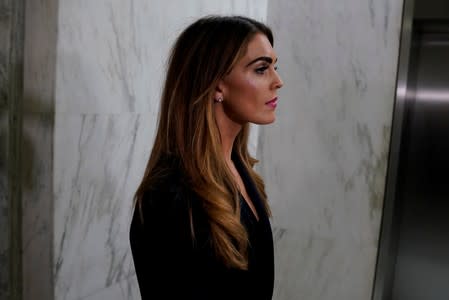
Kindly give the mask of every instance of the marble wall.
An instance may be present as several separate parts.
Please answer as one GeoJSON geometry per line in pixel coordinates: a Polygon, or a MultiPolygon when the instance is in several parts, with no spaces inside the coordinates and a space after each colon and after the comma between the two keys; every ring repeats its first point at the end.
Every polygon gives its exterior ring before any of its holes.
{"type": "MultiPolygon", "coordinates": [[[[179,32],[197,17],[208,14],[243,14],[267,22],[275,31],[275,48],[279,56],[279,70],[285,84],[280,93],[277,123],[254,129],[250,149],[263,161],[259,169],[265,179],[272,206],[276,253],[275,300],[294,299],[370,299],[378,240],[394,93],[401,18],[402,0],[322,1],[215,0],[175,1],[137,0],[131,1],[109,0],[93,1],[45,0],[26,2],[25,71],[23,130],[23,197],[24,299],[138,299],[139,294],[130,253],[128,234],[133,194],[143,173],[153,139],[165,62],[170,46],[179,32]]],[[[0,137],[3,146],[4,102],[0,96],[0,137]]],[[[0,36],[2,31],[4,14],[0,13],[0,36]]],[[[0,81],[2,73],[2,50],[0,46],[0,81]]]]}
{"type": "Polygon", "coordinates": [[[9,254],[10,246],[10,218],[9,197],[8,162],[10,130],[9,121],[10,110],[9,107],[9,75],[10,49],[11,21],[12,3],[9,1],[1,1],[0,4],[0,299],[5,299],[9,297],[10,253],[9,254]]]}
{"type": "Polygon", "coordinates": [[[10,13],[11,9],[9,1],[2,1],[0,5],[0,299],[6,299],[8,295],[9,275],[9,220],[8,185],[8,153],[9,131],[9,126],[8,122],[9,118],[8,99],[8,75],[10,28],[10,13]]]}
{"type": "MultiPolygon", "coordinates": [[[[153,140],[165,61],[170,47],[178,33],[197,17],[208,14],[243,14],[264,21],[267,14],[267,1],[254,0],[240,1],[150,1],[146,0],[124,1],[115,0],[89,1],[47,0],[27,3],[26,72],[25,98],[28,107],[24,117],[24,148],[28,156],[24,172],[30,175],[22,185],[26,189],[24,215],[25,264],[24,290],[28,297],[39,299],[138,299],[139,294],[130,252],[128,236],[133,194],[142,176],[153,140]]],[[[257,138],[253,134],[252,145],[253,152],[257,147],[257,138]]]]}
{"type": "Polygon", "coordinates": [[[268,22],[276,33],[275,45],[279,58],[279,70],[285,84],[280,93],[277,123],[261,128],[258,152],[262,163],[259,169],[265,179],[272,207],[276,254],[275,300],[303,299],[344,299],[351,300],[370,299],[376,260],[393,106],[402,9],[402,0],[394,0],[288,1],[269,1],[268,22]]]}
{"type": "Polygon", "coordinates": [[[56,53],[57,14],[58,4],[57,0],[47,0],[45,1],[26,1],[25,13],[24,68],[24,89],[23,112],[22,145],[22,205],[23,299],[53,299],[53,242],[54,232],[53,219],[54,213],[53,209],[55,200],[53,191],[54,169],[54,107],[56,101],[54,97],[56,53]]]}

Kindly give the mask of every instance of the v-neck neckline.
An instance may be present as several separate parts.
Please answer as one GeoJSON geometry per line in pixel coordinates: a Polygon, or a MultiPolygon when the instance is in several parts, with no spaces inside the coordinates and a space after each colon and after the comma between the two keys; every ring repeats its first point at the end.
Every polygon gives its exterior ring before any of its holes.
{"type": "Polygon", "coordinates": [[[261,207],[261,199],[258,192],[252,179],[248,173],[240,159],[236,153],[233,153],[232,158],[235,165],[236,169],[240,176],[244,185],[247,194],[254,207],[255,212],[253,211],[241,192],[238,192],[240,199],[244,204],[249,211],[252,217],[256,223],[260,223],[265,215],[265,211],[261,207]]]}
{"type": "Polygon", "coordinates": [[[261,218],[260,212],[258,210],[256,206],[252,200],[255,211],[255,212],[253,211],[248,203],[240,191],[239,190],[239,194],[241,205],[245,205],[245,208],[248,210],[251,217],[257,223],[259,223],[261,218]],[[257,216],[256,214],[257,212],[257,216]]]}

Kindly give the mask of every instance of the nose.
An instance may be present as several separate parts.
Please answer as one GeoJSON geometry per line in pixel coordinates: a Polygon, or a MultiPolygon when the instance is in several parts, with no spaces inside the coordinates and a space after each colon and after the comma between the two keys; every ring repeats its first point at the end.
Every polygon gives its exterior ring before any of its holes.
{"type": "Polygon", "coordinates": [[[274,73],[273,88],[278,89],[279,89],[283,86],[283,82],[279,74],[275,71],[274,73]]]}

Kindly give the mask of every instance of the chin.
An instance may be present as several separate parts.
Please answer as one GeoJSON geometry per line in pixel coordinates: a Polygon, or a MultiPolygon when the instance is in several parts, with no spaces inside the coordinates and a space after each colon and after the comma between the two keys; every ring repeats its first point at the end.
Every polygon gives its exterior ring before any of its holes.
{"type": "Polygon", "coordinates": [[[255,120],[252,122],[250,122],[258,125],[266,125],[274,123],[276,119],[276,116],[272,116],[271,118],[267,118],[256,120],[255,120]]]}

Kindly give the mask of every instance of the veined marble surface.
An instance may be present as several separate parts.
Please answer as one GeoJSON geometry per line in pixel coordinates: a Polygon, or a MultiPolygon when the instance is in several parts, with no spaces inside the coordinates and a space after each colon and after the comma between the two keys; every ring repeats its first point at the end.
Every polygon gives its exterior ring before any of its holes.
{"type": "Polygon", "coordinates": [[[9,114],[7,109],[1,108],[0,111],[0,299],[6,299],[8,296],[9,272],[9,247],[10,243],[9,236],[10,223],[9,202],[8,192],[9,188],[8,173],[8,159],[9,129],[8,118],[9,120],[9,114]]]}
{"type": "Polygon", "coordinates": [[[54,218],[54,256],[55,290],[56,299],[79,299],[123,281],[134,274],[129,244],[129,226],[133,201],[133,194],[143,173],[153,137],[152,121],[154,117],[151,113],[139,114],[132,113],[112,114],[70,114],[60,113],[56,115],[55,128],[54,187],[55,191],[54,218]]]}
{"type": "Polygon", "coordinates": [[[8,194],[9,190],[8,172],[9,132],[10,134],[9,121],[9,113],[7,96],[9,87],[9,74],[8,72],[10,51],[11,15],[12,3],[4,0],[0,6],[0,299],[6,299],[9,295],[9,275],[10,271],[9,264],[10,260],[9,256],[10,238],[10,221],[9,198],[8,194]]]}
{"type": "Polygon", "coordinates": [[[24,299],[46,299],[53,300],[54,283],[53,276],[53,239],[54,223],[53,216],[54,194],[53,190],[54,162],[54,97],[56,54],[56,44],[58,0],[47,0],[43,1],[26,1],[25,13],[24,66],[22,151],[22,179],[21,183],[22,197],[22,240],[23,250],[22,254],[23,274],[22,293],[24,299]]]}
{"type": "Polygon", "coordinates": [[[7,92],[9,88],[7,78],[8,80],[8,71],[10,44],[10,31],[12,3],[8,1],[3,1],[0,5],[0,63],[0,109],[4,109],[7,105],[7,92]]]}
{"type": "Polygon", "coordinates": [[[351,243],[333,238],[323,238],[292,229],[283,229],[274,227],[273,231],[275,242],[275,288],[273,300],[282,299],[349,299],[367,300],[371,299],[372,282],[374,277],[372,268],[376,260],[377,247],[364,244],[351,243]]]}
{"type": "Polygon", "coordinates": [[[21,183],[22,195],[22,239],[23,299],[52,299],[53,293],[52,243],[53,231],[53,151],[54,117],[53,113],[23,112],[22,146],[22,179],[21,183]]]}
{"type": "Polygon", "coordinates": [[[279,57],[279,71],[284,81],[280,94],[277,123],[261,128],[258,152],[262,162],[260,170],[265,180],[272,209],[274,227],[285,229],[284,241],[276,243],[276,300],[293,299],[368,299],[373,278],[382,207],[391,121],[395,92],[395,83],[403,0],[363,0],[321,1],[269,1],[268,22],[276,32],[275,48],[279,57]]]}
{"type": "Polygon", "coordinates": [[[6,290],[6,276],[8,273],[7,263],[8,261],[6,257],[9,242],[8,241],[8,216],[7,177],[8,173],[7,168],[7,160],[9,124],[9,113],[7,99],[7,94],[9,86],[7,81],[8,75],[9,52],[10,20],[10,8],[6,2],[3,7],[0,7],[0,93],[0,214],[1,218],[0,223],[0,275],[0,298],[3,294],[5,288],[6,290]]]}
{"type": "Polygon", "coordinates": [[[155,1],[144,0],[126,1],[115,0],[87,1],[82,2],[62,0],[59,5],[57,85],[56,90],[57,99],[56,112],[104,113],[138,112],[149,111],[154,112],[159,109],[155,104],[159,99],[167,55],[175,39],[182,30],[200,16],[211,14],[244,14],[263,21],[266,17],[268,0],[259,1],[255,0],[209,1],[204,0],[186,1],[177,0],[155,1]]]}
{"type": "Polygon", "coordinates": [[[24,49],[24,111],[36,113],[54,114],[55,108],[55,95],[56,61],[58,22],[58,6],[59,0],[43,0],[39,1],[30,1],[26,2],[26,13],[24,49]]]}

